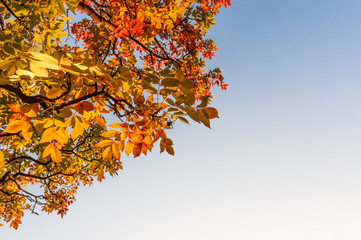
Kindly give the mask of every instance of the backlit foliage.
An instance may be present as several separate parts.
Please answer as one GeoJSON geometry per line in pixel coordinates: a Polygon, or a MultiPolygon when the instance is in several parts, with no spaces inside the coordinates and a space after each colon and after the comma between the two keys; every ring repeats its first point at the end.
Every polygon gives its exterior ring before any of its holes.
{"type": "Polygon", "coordinates": [[[160,145],[160,151],[174,155],[173,142],[165,134],[176,120],[188,123],[189,118],[210,128],[210,119],[218,117],[217,110],[209,106],[212,96],[210,90],[213,85],[226,89],[220,69],[205,71],[205,59],[211,59],[217,49],[213,41],[205,37],[206,32],[214,23],[214,17],[221,7],[231,5],[229,0],[0,0],[0,166],[0,219],[16,229],[21,222],[24,210],[36,211],[35,206],[48,213],[55,211],[62,216],[66,213],[80,185],[91,185],[93,181],[101,181],[107,174],[113,176],[122,168],[121,158],[130,155],[137,157],[151,151],[156,143],[160,145]],[[113,115],[118,120],[109,124],[107,115],[113,115]]]}

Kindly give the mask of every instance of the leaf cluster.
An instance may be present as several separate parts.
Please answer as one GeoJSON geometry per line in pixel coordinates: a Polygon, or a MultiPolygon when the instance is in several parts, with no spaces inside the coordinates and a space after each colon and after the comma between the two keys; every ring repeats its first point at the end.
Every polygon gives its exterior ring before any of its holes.
{"type": "Polygon", "coordinates": [[[230,0],[168,0],[164,1],[144,0],[89,0],[85,1],[71,0],[0,0],[0,214],[0,218],[17,230],[26,209],[36,213],[36,207],[40,206],[41,210],[49,213],[55,211],[62,216],[67,212],[70,204],[74,202],[79,185],[90,185],[95,181],[102,181],[107,175],[115,176],[122,167],[122,158],[129,155],[136,157],[150,153],[158,143],[161,151],[174,155],[173,141],[166,135],[177,120],[187,124],[192,120],[210,128],[210,120],[218,117],[217,109],[209,106],[212,99],[211,87],[216,86],[227,89],[219,68],[205,71],[205,59],[213,57],[217,48],[213,41],[205,38],[206,31],[214,24],[214,17],[220,7],[230,5],[230,0]],[[86,14],[85,18],[78,20],[80,14],[86,14]],[[35,187],[40,191],[29,191],[35,187]],[[108,125],[109,119],[115,119],[108,125]]]}

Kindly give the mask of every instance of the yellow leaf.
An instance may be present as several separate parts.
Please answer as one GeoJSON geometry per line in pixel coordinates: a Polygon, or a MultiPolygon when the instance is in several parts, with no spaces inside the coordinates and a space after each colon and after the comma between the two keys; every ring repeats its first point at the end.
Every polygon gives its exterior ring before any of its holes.
{"type": "Polygon", "coordinates": [[[68,127],[68,124],[61,121],[57,119],[54,119],[54,124],[59,127],[68,127]]]}
{"type": "Polygon", "coordinates": [[[112,149],[112,153],[114,157],[115,158],[119,160],[120,158],[120,152],[118,146],[115,142],[113,142],[111,147],[112,149]]]}
{"type": "Polygon", "coordinates": [[[54,125],[54,119],[52,118],[47,118],[45,119],[44,120],[44,128],[48,128],[54,125]]]}
{"type": "Polygon", "coordinates": [[[71,133],[71,138],[74,140],[79,136],[83,134],[84,130],[83,124],[78,119],[78,117],[74,117],[71,119],[74,119],[74,125],[73,129],[71,133]]]}
{"type": "Polygon", "coordinates": [[[44,158],[50,155],[51,153],[52,152],[53,152],[56,147],[54,143],[50,143],[45,149],[43,153],[42,158],[44,158]]]}
{"type": "Polygon", "coordinates": [[[38,77],[46,77],[44,78],[48,77],[49,73],[48,75],[48,70],[46,68],[35,66],[37,65],[32,64],[31,66],[30,64],[30,69],[35,76],[38,77]]]}
{"type": "Polygon", "coordinates": [[[54,152],[53,150],[50,155],[52,160],[57,163],[59,163],[61,161],[62,157],[62,155],[59,149],[55,146],[54,148],[54,152]]]}
{"type": "Polygon", "coordinates": [[[58,128],[56,132],[55,133],[54,137],[59,143],[66,144],[68,142],[69,136],[68,132],[66,128],[58,128]]]}
{"type": "Polygon", "coordinates": [[[104,132],[101,134],[100,135],[106,138],[111,138],[115,137],[116,134],[118,134],[118,131],[114,130],[110,130],[105,132],[104,132]]]}
{"type": "Polygon", "coordinates": [[[22,131],[22,135],[25,140],[28,141],[31,139],[33,133],[33,129],[29,123],[26,123],[23,128],[22,131]]]}
{"type": "Polygon", "coordinates": [[[47,129],[43,132],[40,142],[41,143],[49,142],[55,139],[56,133],[57,135],[56,130],[57,130],[56,127],[52,127],[47,129]]]}
{"type": "Polygon", "coordinates": [[[17,75],[20,76],[26,76],[30,78],[31,79],[32,79],[34,78],[34,74],[31,72],[26,70],[18,69],[16,72],[17,75]]]}
{"type": "Polygon", "coordinates": [[[32,118],[36,116],[37,115],[36,111],[32,108],[28,106],[20,106],[20,109],[23,114],[28,117],[32,118]]]}
{"type": "Polygon", "coordinates": [[[60,70],[59,64],[58,60],[51,56],[46,54],[36,52],[32,52],[29,54],[31,54],[33,59],[29,60],[31,61],[31,66],[33,66],[39,68],[46,68],[56,70],[60,70]]]}
{"type": "Polygon", "coordinates": [[[6,129],[5,130],[6,133],[16,133],[22,130],[23,127],[26,122],[23,120],[14,120],[10,121],[6,129]]]}
{"type": "Polygon", "coordinates": [[[111,145],[113,141],[111,140],[103,140],[101,141],[96,144],[95,143],[95,147],[100,148],[102,148],[106,146],[111,145]]]}
{"type": "Polygon", "coordinates": [[[120,138],[122,142],[123,141],[127,138],[128,134],[127,132],[123,132],[120,134],[120,138]]]}
{"type": "Polygon", "coordinates": [[[2,168],[5,164],[6,163],[4,153],[3,151],[0,151],[0,168],[2,168]]]}

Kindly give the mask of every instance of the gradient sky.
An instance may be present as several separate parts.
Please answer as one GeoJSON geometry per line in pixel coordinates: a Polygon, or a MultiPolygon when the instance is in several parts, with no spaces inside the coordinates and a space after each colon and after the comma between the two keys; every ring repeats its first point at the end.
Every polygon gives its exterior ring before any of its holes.
{"type": "Polygon", "coordinates": [[[38,216],[27,213],[18,231],[0,228],[0,240],[76,240],[80,239],[95,240],[221,240],[361,240],[361,13],[361,0],[233,0],[231,7],[222,10],[217,19],[217,23],[209,34],[217,43],[220,49],[216,57],[209,63],[209,67],[221,66],[230,89],[226,91],[215,90],[213,105],[219,109],[222,118],[212,121],[212,131],[193,122],[191,127],[178,122],[173,130],[168,132],[175,142],[176,157],[155,152],[144,158],[124,158],[125,168],[118,177],[82,189],[67,215],[62,220],[58,215],[42,213],[38,216]]]}

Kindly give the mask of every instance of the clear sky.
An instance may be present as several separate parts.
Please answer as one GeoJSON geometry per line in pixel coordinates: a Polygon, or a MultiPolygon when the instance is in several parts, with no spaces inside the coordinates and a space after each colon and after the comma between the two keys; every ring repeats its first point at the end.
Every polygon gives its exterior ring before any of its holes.
{"type": "Polygon", "coordinates": [[[191,127],[178,122],[170,133],[175,143],[176,157],[154,153],[145,158],[124,158],[125,168],[119,176],[81,190],[75,203],[63,219],[54,214],[50,215],[43,213],[38,216],[27,213],[18,231],[0,228],[0,240],[76,240],[80,239],[95,240],[221,240],[361,240],[361,0],[233,0],[231,7],[222,10],[210,35],[217,43],[220,49],[215,59],[209,63],[209,67],[221,67],[230,86],[228,91],[215,91],[214,105],[219,109],[222,118],[212,121],[212,131],[193,122],[191,127]]]}

